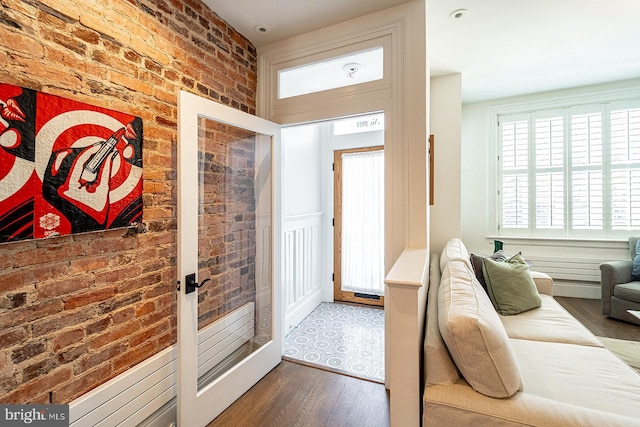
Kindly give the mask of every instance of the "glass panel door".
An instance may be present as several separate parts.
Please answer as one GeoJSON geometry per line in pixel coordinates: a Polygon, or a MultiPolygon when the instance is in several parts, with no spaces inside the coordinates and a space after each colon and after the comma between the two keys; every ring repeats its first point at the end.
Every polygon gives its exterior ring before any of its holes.
{"type": "Polygon", "coordinates": [[[346,301],[384,306],[384,278],[385,274],[384,253],[384,155],[383,146],[357,149],[335,151],[334,168],[335,249],[334,260],[334,299],[338,301],[346,301]]]}
{"type": "Polygon", "coordinates": [[[274,268],[278,245],[279,213],[274,168],[279,126],[255,117],[184,92],[180,96],[179,162],[178,263],[180,287],[178,325],[179,366],[178,421],[180,426],[205,426],[277,364],[281,356],[281,323],[278,270],[274,268]]]}

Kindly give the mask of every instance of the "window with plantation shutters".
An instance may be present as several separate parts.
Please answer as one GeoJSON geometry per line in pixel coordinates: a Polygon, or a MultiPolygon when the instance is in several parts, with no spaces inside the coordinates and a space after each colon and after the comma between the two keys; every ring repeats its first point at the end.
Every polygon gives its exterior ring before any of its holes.
{"type": "Polygon", "coordinates": [[[502,187],[501,191],[502,199],[502,216],[504,226],[508,228],[528,228],[528,197],[529,192],[528,179],[528,164],[529,160],[528,149],[528,124],[526,120],[505,122],[502,127],[502,187]]]}
{"type": "Polygon", "coordinates": [[[615,109],[610,112],[611,158],[611,216],[612,228],[626,230],[640,227],[640,107],[633,109],[615,109]]]}
{"type": "Polygon", "coordinates": [[[499,142],[498,159],[498,226],[501,234],[527,236],[604,237],[627,234],[631,230],[640,230],[640,101],[572,106],[560,109],[544,110],[514,115],[498,115],[499,142]]]}
{"type": "Polygon", "coordinates": [[[563,117],[557,115],[556,117],[542,118],[535,119],[534,126],[535,152],[534,156],[535,168],[535,223],[537,229],[562,229],[564,225],[564,128],[563,117]]]}
{"type": "Polygon", "coordinates": [[[573,228],[583,230],[602,230],[604,225],[603,220],[603,183],[602,160],[602,115],[599,111],[589,113],[571,115],[570,149],[571,157],[570,183],[571,193],[571,216],[573,228]]]}

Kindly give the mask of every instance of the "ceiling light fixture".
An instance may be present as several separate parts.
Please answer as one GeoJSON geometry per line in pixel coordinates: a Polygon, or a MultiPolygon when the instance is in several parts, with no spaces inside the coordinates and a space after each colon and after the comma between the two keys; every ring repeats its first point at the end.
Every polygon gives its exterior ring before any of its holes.
{"type": "Polygon", "coordinates": [[[449,18],[454,19],[459,19],[463,17],[467,14],[467,10],[465,9],[457,9],[450,13],[449,18]]]}
{"type": "Polygon", "coordinates": [[[343,70],[347,73],[347,77],[353,79],[355,75],[356,72],[360,70],[361,66],[361,64],[357,63],[348,63],[343,66],[343,70]]]}
{"type": "Polygon", "coordinates": [[[271,31],[271,29],[270,27],[266,25],[261,24],[255,26],[254,29],[255,32],[263,34],[267,33],[271,31]]]}

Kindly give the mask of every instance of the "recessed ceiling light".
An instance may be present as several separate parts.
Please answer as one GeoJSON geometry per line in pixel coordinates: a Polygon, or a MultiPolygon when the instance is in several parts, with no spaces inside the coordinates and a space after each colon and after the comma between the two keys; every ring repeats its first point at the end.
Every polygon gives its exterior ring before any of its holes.
{"type": "Polygon", "coordinates": [[[463,17],[467,14],[467,10],[465,9],[457,9],[450,13],[449,18],[454,19],[459,19],[463,17]]]}
{"type": "Polygon", "coordinates": [[[263,33],[261,34],[267,33],[271,31],[271,29],[269,26],[261,24],[254,26],[254,31],[258,33],[263,33]]]}

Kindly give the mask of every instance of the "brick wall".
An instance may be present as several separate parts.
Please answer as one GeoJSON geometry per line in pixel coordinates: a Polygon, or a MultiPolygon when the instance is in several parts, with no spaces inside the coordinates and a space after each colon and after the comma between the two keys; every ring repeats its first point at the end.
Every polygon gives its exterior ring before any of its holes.
{"type": "Polygon", "coordinates": [[[144,120],[144,218],[149,231],[143,235],[117,230],[0,245],[0,402],[66,403],[176,342],[176,190],[177,90],[184,89],[250,113],[255,114],[256,51],[249,42],[197,0],[2,0],[0,7],[0,82],[26,87],[139,116],[144,120]]]}
{"type": "Polygon", "coordinates": [[[206,326],[227,313],[250,301],[255,301],[256,223],[256,203],[254,187],[255,165],[255,135],[240,129],[206,119],[202,119],[199,126],[199,147],[203,148],[202,166],[204,195],[199,225],[199,280],[211,279],[198,293],[198,308],[199,328],[206,326]]]}

